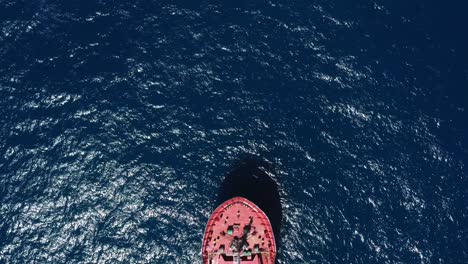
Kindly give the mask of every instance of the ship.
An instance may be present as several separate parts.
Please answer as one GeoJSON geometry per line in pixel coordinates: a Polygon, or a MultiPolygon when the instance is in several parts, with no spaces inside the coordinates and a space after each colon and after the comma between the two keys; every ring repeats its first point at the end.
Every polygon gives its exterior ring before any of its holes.
{"type": "Polygon", "coordinates": [[[276,247],[274,234],[272,226],[267,216],[257,205],[243,197],[235,197],[226,201],[216,208],[209,219],[205,229],[202,246],[202,252],[203,264],[222,264],[226,263],[235,264],[274,264],[276,256],[276,247]]]}

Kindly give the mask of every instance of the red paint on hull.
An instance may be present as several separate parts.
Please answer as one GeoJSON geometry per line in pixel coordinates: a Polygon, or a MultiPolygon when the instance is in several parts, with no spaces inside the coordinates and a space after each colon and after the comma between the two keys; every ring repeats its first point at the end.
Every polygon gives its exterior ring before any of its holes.
{"type": "Polygon", "coordinates": [[[265,213],[257,206],[253,202],[241,197],[235,197],[223,203],[212,213],[205,230],[202,249],[203,264],[221,264],[226,263],[259,264],[274,264],[276,255],[276,245],[273,230],[269,220],[265,213]]]}

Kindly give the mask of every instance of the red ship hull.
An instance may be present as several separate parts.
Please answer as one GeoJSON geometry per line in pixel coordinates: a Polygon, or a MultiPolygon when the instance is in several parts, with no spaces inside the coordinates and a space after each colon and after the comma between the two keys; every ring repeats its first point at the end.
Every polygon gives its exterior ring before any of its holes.
{"type": "Polygon", "coordinates": [[[202,250],[203,264],[216,264],[231,263],[254,264],[274,264],[276,255],[276,245],[273,230],[269,220],[265,213],[257,206],[253,202],[241,197],[235,197],[221,204],[212,214],[207,224],[204,235],[202,250]]]}

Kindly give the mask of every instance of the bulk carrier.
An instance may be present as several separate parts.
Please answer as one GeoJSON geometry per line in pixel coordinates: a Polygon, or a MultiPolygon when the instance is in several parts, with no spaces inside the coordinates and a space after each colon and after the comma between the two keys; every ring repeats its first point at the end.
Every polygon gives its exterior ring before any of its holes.
{"type": "Polygon", "coordinates": [[[257,205],[243,197],[235,197],[224,202],[214,211],[209,219],[205,229],[202,247],[202,252],[203,264],[222,264],[226,263],[243,264],[274,264],[276,256],[276,248],[275,239],[272,227],[267,216],[257,205]]]}

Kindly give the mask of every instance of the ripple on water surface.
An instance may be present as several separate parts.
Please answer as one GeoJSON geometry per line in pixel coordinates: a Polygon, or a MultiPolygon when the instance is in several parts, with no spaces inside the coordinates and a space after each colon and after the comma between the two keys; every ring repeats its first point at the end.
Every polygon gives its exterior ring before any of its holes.
{"type": "Polygon", "coordinates": [[[409,263],[465,263],[468,259],[466,236],[466,146],[466,93],[455,88],[466,86],[466,63],[461,60],[464,50],[461,40],[438,31],[439,15],[435,16],[434,5],[421,6],[404,2],[364,4],[291,2],[224,3],[213,1],[201,3],[176,2],[94,3],[88,4],[48,2],[22,3],[6,2],[0,37],[0,95],[2,120],[0,124],[0,263],[201,263],[201,242],[203,230],[211,212],[218,204],[227,178],[236,184],[236,166],[247,156],[260,161],[252,171],[270,177],[275,184],[281,207],[278,263],[409,263]]]}

